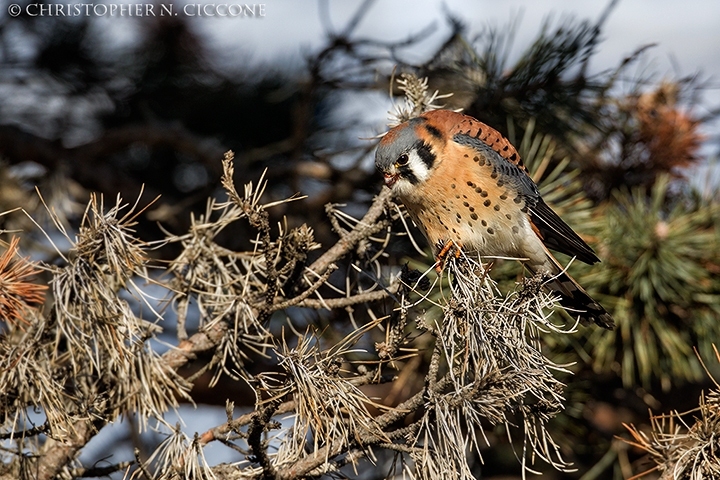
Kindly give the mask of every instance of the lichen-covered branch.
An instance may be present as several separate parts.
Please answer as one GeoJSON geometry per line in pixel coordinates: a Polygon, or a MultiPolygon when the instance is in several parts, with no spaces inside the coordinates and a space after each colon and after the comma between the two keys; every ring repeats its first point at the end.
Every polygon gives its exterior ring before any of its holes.
{"type": "MultiPolygon", "coordinates": [[[[575,331],[552,323],[553,298],[542,292],[542,276],[530,279],[502,294],[487,272],[481,259],[463,254],[449,259],[441,276],[429,265],[422,271],[385,261],[394,243],[412,235],[411,226],[384,187],[358,219],[333,204],[325,209],[338,239],[331,246],[321,247],[308,224],[290,228],[284,218],[271,223],[273,209],[302,197],[267,201],[264,177],[240,190],[234,184],[233,152],[224,156],[222,183],[228,200],[209,199],[205,211],[192,217],[189,231],[170,235],[158,245],[144,243],[132,234],[141,210],[119,200],[107,208],[102,198],[92,198],[69,255],[59,252],[64,265],[27,265],[4,277],[10,281],[6,334],[0,338],[1,439],[36,457],[40,479],[96,470],[75,463],[80,450],[105,426],[127,413],[136,414],[140,431],[155,427],[167,436],[146,458],[114,465],[154,479],[209,478],[290,479],[331,474],[388,453],[399,461],[388,465],[390,476],[402,473],[418,478],[473,478],[467,456],[491,444],[486,425],[501,426],[520,439],[519,459],[525,472],[540,458],[561,471],[570,468],[546,426],[564,407],[563,384],[556,373],[570,373],[544,355],[543,334],[567,335],[575,331]],[[208,389],[222,382],[242,382],[253,392],[255,403],[242,406],[237,418],[231,401],[226,406],[227,422],[208,426],[201,435],[167,423],[166,413],[191,397],[191,391],[206,372],[212,373],[208,389]],[[52,308],[45,312],[35,308],[43,288],[28,283],[28,275],[42,270],[51,276],[52,308]],[[233,466],[208,464],[203,451],[211,443],[225,446],[244,459],[233,466]],[[222,236],[240,224],[253,233],[246,251],[233,251],[222,244],[222,236]],[[154,350],[174,312],[178,338],[162,355],[154,350]],[[168,263],[153,263],[147,251],[160,245],[173,245],[179,253],[168,263]],[[167,297],[161,305],[140,286],[140,281],[165,289],[167,297]],[[37,409],[45,415],[44,424],[34,425],[28,409],[37,409]],[[194,372],[183,378],[187,366],[194,372]]],[[[429,106],[438,96],[427,92],[427,84],[406,75],[402,87],[429,106]]],[[[6,471],[17,475],[26,460],[9,449],[1,451],[6,471]]],[[[0,274],[13,270],[14,251],[0,258],[0,274]]],[[[63,226],[56,220],[57,230],[68,237],[63,226]]]]}

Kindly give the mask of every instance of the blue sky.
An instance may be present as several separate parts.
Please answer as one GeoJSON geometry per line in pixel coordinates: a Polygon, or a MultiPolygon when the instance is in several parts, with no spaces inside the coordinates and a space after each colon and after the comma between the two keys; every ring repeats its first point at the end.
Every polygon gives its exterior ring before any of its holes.
{"type": "MultiPolygon", "coordinates": [[[[715,88],[706,92],[707,105],[720,106],[720,0],[619,0],[604,27],[604,40],[591,65],[594,72],[616,67],[622,59],[643,45],[654,43],[646,58],[647,65],[659,78],[683,76],[700,71],[705,78],[711,78],[715,88]]],[[[569,14],[581,19],[597,19],[609,4],[605,1],[561,0],[427,0],[385,0],[373,2],[356,31],[357,36],[388,41],[401,40],[436,21],[439,30],[414,51],[405,53],[420,60],[444,39],[442,32],[447,31],[443,11],[447,9],[466,23],[470,34],[479,32],[488,25],[507,25],[520,14],[521,21],[515,42],[517,53],[536,36],[543,21],[551,14],[556,18],[569,14]]],[[[209,38],[223,56],[230,57],[242,47],[242,61],[264,61],[280,58],[288,64],[302,64],[301,52],[309,52],[323,44],[324,28],[319,15],[321,0],[266,0],[266,16],[260,19],[236,18],[213,19],[197,18],[198,31],[209,38]]],[[[361,0],[328,1],[330,23],[339,30],[362,4],[361,0]]]]}
{"type": "MultiPolygon", "coordinates": [[[[673,72],[672,60],[684,75],[700,69],[720,79],[720,3],[716,0],[621,0],[610,15],[604,30],[605,40],[593,63],[594,68],[603,69],[617,65],[619,59],[645,44],[658,43],[651,53],[658,61],[659,72],[673,72]]],[[[518,46],[526,45],[537,33],[541,23],[550,14],[572,14],[579,18],[597,19],[608,3],[603,1],[561,0],[507,0],[503,2],[484,0],[390,0],[373,2],[357,31],[356,35],[389,41],[402,39],[435,21],[441,29],[446,28],[442,20],[444,7],[460,18],[469,26],[469,32],[479,32],[485,25],[505,25],[520,13],[522,19],[516,42],[518,46]]],[[[198,19],[198,23],[207,21],[207,33],[219,44],[227,47],[241,45],[247,49],[255,59],[296,56],[300,50],[320,46],[324,34],[317,0],[267,0],[266,15],[263,19],[198,19]]],[[[363,2],[359,0],[329,1],[330,20],[338,30],[363,2]]],[[[443,35],[435,34],[435,40],[440,41],[443,35]]],[[[431,46],[434,38],[430,38],[427,45],[431,46]]]]}
{"type": "MultiPolygon", "coordinates": [[[[598,72],[618,66],[622,59],[643,45],[656,44],[641,61],[644,73],[652,72],[659,81],[664,78],[676,78],[700,72],[712,88],[705,90],[704,101],[695,112],[700,115],[720,106],[720,0],[620,0],[610,15],[603,30],[604,40],[591,62],[591,72],[598,72]]],[[[536,37],[543,22],[551,15],[556,19],[568,14],[580,19],[596,20],[607,7],[609,1],[569,0],[388,0],[372,1],[354,36],[391,42],[404,39],[434,22],[439,29],[414,50],[402,52],[408,61],[421,61],[442,42],[449,27],[444,20],[444,12],[448,11],[465,22],[471,35],[481,32],[487,26],[506,26],[520,15],[519,29],[516,34],[514,53],[518,54],[536,37]]],[[[325,26],[321,20],[320,10],[329,12],[328,21],[339,31],[362,4],[362,0],[264,0],[265,16],[261,18],[194,18],[191,23],[213,48],[216,60],[222,64],[241,66],[248,63],[268,63],[300,68],[304,63],[304,54],[316,51],[324,44],[325,26]]],[[[703,149],[704,155],[716,157],[720,147],[720,121],[706,127],[704,134],[715,140],[703,149]]],[[[384,119],[387,104],[363,106],[370,118],[384,119]]],[[[132,28],[122,22],[113,22],[117,36],[133,42],[132,28]]],[[[232,3],[233,0],[178,0],[190,3],[232,3]]],[[[711,183],[720,185],[720,168],[714,167],[716,179],[711,183]]],[[[706,177],[704,169],[697,177],[706,177]]]]}
{"type": "MultiPolygon", "coordinates": [[[[704,78],[711,78],[715,88],[706,92],[707,105],[720,106],[720,0],[620,0],[612,12],[603,31],[605,40],[591,62],[592,70],[596,72],[617,66],[622,59],[644,44],[657,44],[648,52],[646,68],[650,68],[659,77],[678,77],[702,71],[704,78]]],[[[444,40],[448,27],[444,21],[444,10],[465,21],[470,35],[481,32],[485,26],[505,26],[520,15],[520,27],[516,35],[515,45],[517,54],[535,38],[543,21],[550,15],[558,18],[568,14],[580,19],[596,20],[607,7],[609,1],[569,0],[383,0],[372,1],[354,36],[386,41],[401,40],[435,22],[438,30],[414,50],[403,52],[408,60],[421,60],[444,40]]],[[[279,60],[285,65],[300,67],[303,63],[302,53],[312,52],[323,45],[325,30],[319,14],[321,5],[328,5],[329,21],[338,31],[364,2],[361,0],[264,0],[266,15],[262,18],[192,18],[197,33],[206,38],[221,61],[238,65],[246,63],[273,63],[279,60]]],[[[114,30],[114,40],[133,42],[135,33],[131,24],[107,18],[107,23],[98,25],[114,30]]],[[[234,3],[234,0],[177,0],[181,5],[187,3],[234,3]]],[[[119,0],[136,3],[140,0],[119,0]]]]}
{"type": "MultiPolygon", "coordinates": [[[[605,23],[604,40],[591,63],[591,70],[597,72],[617,66],[621,60],[642,45],[656,44],[643,59],[642,67],[657,76],[658,81],[663,78],[676,78],[699,72],[712,88],[707,89],[696,112],[701,115],[720,106],[720,0],[620,0],[605,23]]],[[[608,5],[608,1],[567,0],[431,0],[383,0],[372,3],[356,31],[356,36],[388,41],[401,40],[436,21],[439,30],[413,51],[404,53],[419,60],[441,43],[448,28],[443,19],[445,9],[462,19],[468,27],[468,34],[478,33],[488,25],[505,26],[520,15],[520,27],[516,35],[515,45],[517,54],[535,38],[543,21],[551,14],[556,18],[569,14],[581,19],[596,20],[608,5]]],[[[242,62],[266,61],[279,58],[289,65],[302,63],[301,52],[312,51],[323,44],[324,27],[319,14],[321,4],[325,5],[325,0],[266,0],[266,17],[259,19],[198,19],[199,31],[208,36],[222,55],[231,56],[242,46],[243,54],[242,62]]],[[[330,23],[339,31],[362,4],[361,0],[327,0],[330,23]]],[[[720,121],[705,128],[706,135],[715,140],[703,149],[704,154],[716,158],[720,143],[720,121]]],[[[720,168],[716,166],[701,169],[694,175],[697,181],[704,182],[710,170],[714,185],[720,185],[720,168]]]]}

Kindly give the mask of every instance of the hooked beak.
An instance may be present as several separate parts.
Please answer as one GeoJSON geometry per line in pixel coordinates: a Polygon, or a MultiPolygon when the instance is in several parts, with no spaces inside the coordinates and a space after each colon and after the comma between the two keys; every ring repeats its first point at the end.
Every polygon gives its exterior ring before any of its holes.
{"type": "Polygon", "coordinates": [[[400,174],[397,174],[383,173],[385,185],[390,188],[398,181],[399,175],[400,174]]]}

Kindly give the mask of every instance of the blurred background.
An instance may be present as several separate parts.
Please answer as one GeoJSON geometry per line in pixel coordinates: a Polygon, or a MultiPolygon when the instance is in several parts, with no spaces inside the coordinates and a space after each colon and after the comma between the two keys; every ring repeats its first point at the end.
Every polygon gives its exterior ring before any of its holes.
{"type": "MultiPolygon", "coordinates": [[[[79,15],[33,15],[50,2],[18,1],[20,15],[12,16],[12,3],[2,0],[0,11],[0,212],[22,206],[42,223],[44,215],[35,187],[65,223],[77,227],[90,191],[146,203],[161,195],[136,226],[140,239],[156,240],[188,229],[191,213],[204,211],[208,197],[220,194],[221,157],[226,150],[235,151],[237,184],[256,179],[267,169],[269,201],[301,192],[309,198],[273,209],[277,221],[285,214],[291,227],[307,222],[325,247],[335,240],[323,206],[329,202],[343,203],[351,214],[360,215],[383,184],[373,167],[375,136],[385,131],[388,113],[402,97],[391,77],[407,71],[428,79],[431,89],[454,95],[440,101],[474,116],[503,132],[523,151],[531,171],[560,213],[596,250],[604,263],[591,269],[573,265],[574,273],[617,319],[617,331],[582,330],[572,344],[552,345],[560,359],[577,362],[561,437],[579,471],[566,478],[618,478],[642,471],[643,451],[613,446],[614,435],[626,435],[622,423],[647,423],[649,409],[657,413],[695,407],[701,389],[713,385],[692,348],[696,348],[712,371],[716,362],[712,347],[720,338],[720,211],[718,207],[720,126],[720,3],[711,0],[582,2],[539,0],[496,2],[470,0],[422,1],[271,1],[248,5],[243,16],[222,18],[197,16],[197,4],[178,2],[153,3],[153,14],[141,16],[79,15]],[[162,5],[178,15],[161,15],[162,5]]],[[[488,455],[478,470],[486,478],[514,475],[520,470],[510,450],[504,455],[488,455]]],[[[197,388],[193,393],[198,403],[220,403],[216,420],[196,427],[200,431],[223,421],[225,396],[197,388]]],[[[0,229],[36,232],[21,213],[0,216],[0,229]]],[[[224,241],[230,249],[250,248],[246,232],[228,229],[224,241]]],[[[394,263],[406,261],[413,251],[400,245],[394,263]]],[[[155,252],[160,260],[177,255],[172,246],[155,252]]],[[[255,401],[238,388],[238,405],[255,401]]],[[[37,257],[48,258],[38,234],[37,257]]]]}

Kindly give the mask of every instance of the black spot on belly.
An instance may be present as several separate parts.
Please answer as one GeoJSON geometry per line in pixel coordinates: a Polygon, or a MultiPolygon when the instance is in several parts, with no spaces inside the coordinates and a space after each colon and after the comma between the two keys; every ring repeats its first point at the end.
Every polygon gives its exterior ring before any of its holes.
{"type": "Polygon", "coordinates": [[[518,226],[514,226],[513,225],[512,230],[514,234],[518,234],[519,232],[519,228],[518,226]]]}
{"type": "Polygon", "coordinates": [[[489,200],[485,200],[483,204],[485,205],[483,206],[489,207],[491,205],[491,201],[488,199],[489,200]]]}
{"type": "Polygon", "coordinates": [[[502,200],[506,200],[508,197],[506,193],[504,193],[498,197],[502,200]]]}
{"type": "Polygon", "coordinates": [[[463,204],[465,207],[469,207],[469,203],[466,201],[464,201],[463,204]]]}
{"type": "Polygon", "coordinates": [[[491,235],[495,233],[494,229],[489,227],[488,229],[487,227],[487,230],[488,234],[492,234],[491,235]]]}
{"type": "Polygon", "coordinates": [[[512,218],[513,217],[509,214],[507,214],[505,215],[508,220],[511,220],[512,218]]]}
{"type": "Polygon", "coordinates": [[[500,205],[498,204],[497,204],[494,206],[494,210],[497,211],[501,210],[500,209],[500,205]]]}
{"type": "Polygon", "coordinates": [[[478,215],[475,213],[471,213],[470,217],[472,218],[470,219],[476,220],[478,219],[478,215]]]}
{"type": "Polygon", "coordinates": [[[485,220],[481,220],[481,222],[482,226],[486,227],[487,225],[487,221],[485,220]]]}

